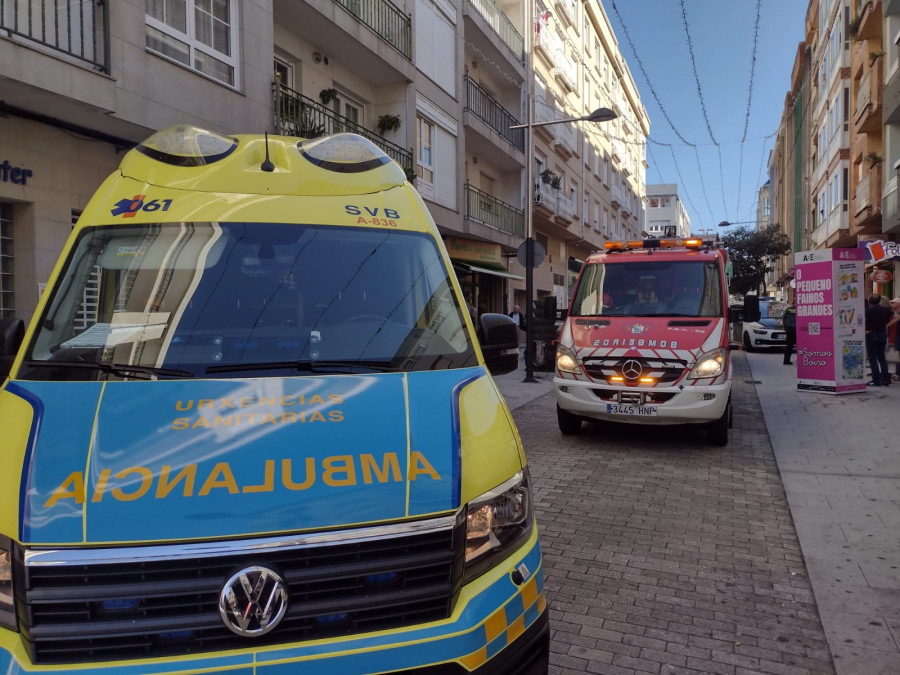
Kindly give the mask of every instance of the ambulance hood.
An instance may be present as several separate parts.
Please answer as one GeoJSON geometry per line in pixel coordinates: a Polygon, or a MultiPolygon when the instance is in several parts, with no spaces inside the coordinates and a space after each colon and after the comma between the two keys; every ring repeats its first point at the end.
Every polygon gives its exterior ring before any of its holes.
{"type": "MultiPolygon", "coordinates": [[[[23,453],[24,465],[19,509],[21,540],[33,544],[128,543],[270,534],[361,525],[455,511],[460,505],[460,395],[467,384],[486,376],[482,368],[414,373],[227,380],[176,380],[145,382],[13,382],[6,391],[27,401],[34,411],[28,448],[23,453]]],[[[498,396],[495,415],[505,416],[498,396]]]]}
{"type": "Polygon", "coordinates": [[[583,358],[593,355],[624,354],[629,351],[635,351],[646,356],[654,355],[663,357],[696,358],[721,344],[724,319],[713,317],[684,318],[676,317],[633,317],[601,316],[597,317],[571,317],[564,329],[570,333],[564,337],[563,344],[574,344],[577,352],[583,358]]]}

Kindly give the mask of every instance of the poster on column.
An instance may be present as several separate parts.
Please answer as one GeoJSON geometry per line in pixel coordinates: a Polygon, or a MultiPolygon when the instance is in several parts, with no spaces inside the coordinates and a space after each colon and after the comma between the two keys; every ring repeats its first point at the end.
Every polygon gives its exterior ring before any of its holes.
{"type": "Polygon", "coordinates": [[[795,254],[795,299],[797,310],[797,362],[798,390],[839,394],[865,391],[864,308],[864,293],[863,274],[864,254],[861,249],[823,249],[795,254]]]}

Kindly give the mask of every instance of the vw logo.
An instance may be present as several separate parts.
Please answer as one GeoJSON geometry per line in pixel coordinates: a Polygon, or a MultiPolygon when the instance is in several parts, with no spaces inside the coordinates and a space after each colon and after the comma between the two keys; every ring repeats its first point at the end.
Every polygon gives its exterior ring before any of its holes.
{"type": "Polygon", "coordinates": [[[642,373],[642,366],[639,361],[632,359],[628,359],[622,366],[622,373],[625,378],[631,380],[635,380],[639,378],[642,373]]]}
{"type": "Polygon", "coordinates": [[[219,611],[225,625],[236,634],[245,637],[262,636],[276,627],[284,617],[288,603],[287,593],[283,579],[272,570],[261,566],[251,566],[243,569],[231,577],[225,584],[219,596],[219,611]]]}

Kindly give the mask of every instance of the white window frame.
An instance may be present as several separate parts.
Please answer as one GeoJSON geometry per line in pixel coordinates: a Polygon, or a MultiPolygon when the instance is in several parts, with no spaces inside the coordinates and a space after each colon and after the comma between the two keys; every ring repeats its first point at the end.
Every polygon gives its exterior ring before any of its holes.
{"type": "Polygon", "coordinates": [[[417,182],[425,184],[434,187],[435,160],[434,152],[436,124],[428,118],[418,115],[417,118],[417,141],[416,152],[417,182]],[[423,149],[425,146],[423,142],[423,132],[426,128],[429,132],[429,141],[428,145],[430,158],[427,162],[423,159],[423,149]],[[426,176],[426,171],[430,176],[426,176]]]}
{"type": "Polygon", "coordinates": [[[189,69],[203,77],[236,89],[240,87],[240,74],[239,41],[240,30],[238,4],[238,0],[228,0],[228,19],[229,33],[228,38],[230,55],[219,51],[203,43],[196,38],[196,0],[184,0],[186,15],[186,26],[183,32],[145,13],[146,25],[188,46],[188,64],[146,46],[147,50],[165,59],[189,69]],[[223,80],[200,70],[194,65],[196,52],[200,52],[223,63],[232,69],[233,81],[223,80]]]}

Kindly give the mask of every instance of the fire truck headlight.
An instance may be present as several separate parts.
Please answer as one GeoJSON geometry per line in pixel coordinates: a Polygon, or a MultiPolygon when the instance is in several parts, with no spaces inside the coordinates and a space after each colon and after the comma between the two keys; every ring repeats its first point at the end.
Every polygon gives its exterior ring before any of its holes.
{"type": "Polygon", "coordinates": [[[566,347],[558,345],[556,355],[556,365],[558,370],[562,372],[576,374],[580,372],[579,366],[576,358],[572,351],[566,347]]]}
{"type": "Polygon", "coordinates": [[[467,528],[465,561],[467,582],[471,580],[498,564],[530,535],[533,522],[533,510],[527,468],[507,481],[471,501],[467,507],[466,522],[467,528]]]}
{"type": "Polygon", "coordinates": [[[727,356],[725,348],[718,348],[706,353],[700,357],[688,376],[689,379],[694,379],[713,378],[721,375],[724,369],[727,356]]]}
{"type": "Polygon", "coordinates": [[[9,540],[0,536],[0,627],[16,630],[16,620],[13,595],[12,578],[12,558],[10,544],[9,540]]]}

